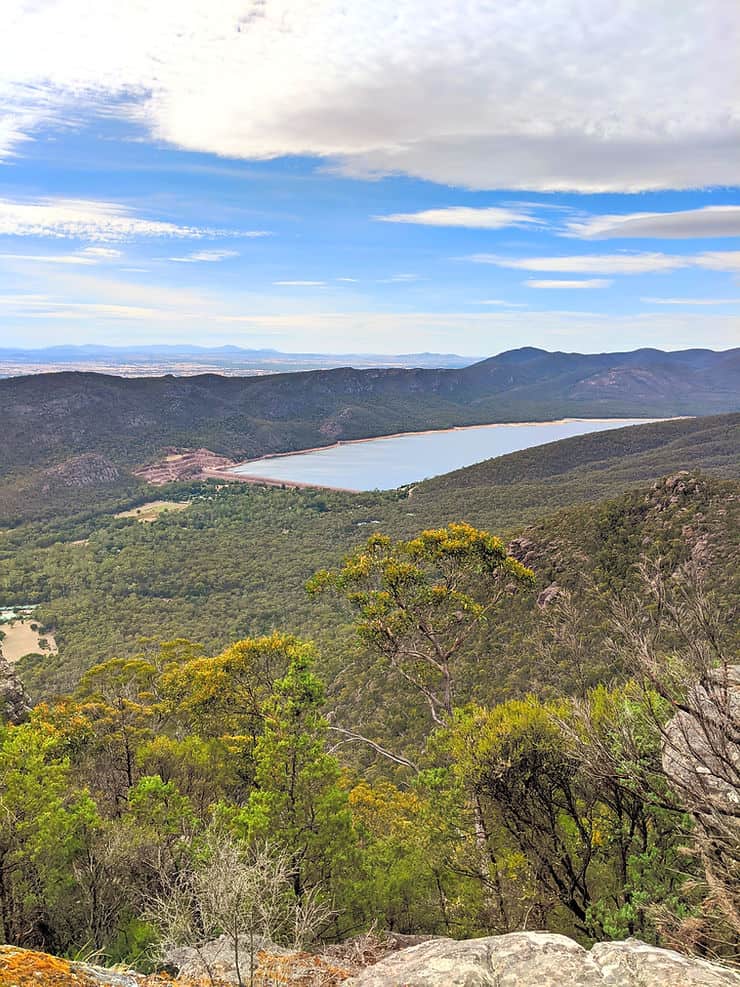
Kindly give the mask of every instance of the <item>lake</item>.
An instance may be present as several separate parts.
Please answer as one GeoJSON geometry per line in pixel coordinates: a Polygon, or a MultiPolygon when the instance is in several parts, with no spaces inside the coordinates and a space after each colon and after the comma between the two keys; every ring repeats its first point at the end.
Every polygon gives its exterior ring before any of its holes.
{"type": "Polygon", "coordinates": [[[494,457],[574,436],[644,423],[656,419],[569,419],[555,422],[483,425],[419,433],[410,433],[342,443],[327,448],[264,458],[241,464],[229,471],[251,478],[356,491],[391,489],[455,470],[494,457]]]}

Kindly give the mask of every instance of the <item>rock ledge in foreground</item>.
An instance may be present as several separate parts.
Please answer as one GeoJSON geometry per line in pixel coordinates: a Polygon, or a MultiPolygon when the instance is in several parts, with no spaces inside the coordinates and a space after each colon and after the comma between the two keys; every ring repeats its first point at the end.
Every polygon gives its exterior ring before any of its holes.
{"type": "Polygon", "coordinates": [[[740,987],[740,974],[721,966],[648,945],[637,940],[598,943],[589,952],[566,936],[540,932],[520,932],[465,941],[442,939],[426,942],[391,955],[346,982],[345,987],[531,987],[672,987],[740,987]]]}

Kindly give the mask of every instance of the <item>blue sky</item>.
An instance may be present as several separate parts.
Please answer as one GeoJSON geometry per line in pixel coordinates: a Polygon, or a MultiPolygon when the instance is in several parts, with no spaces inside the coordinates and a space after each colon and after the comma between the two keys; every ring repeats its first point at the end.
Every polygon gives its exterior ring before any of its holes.
{"type": "Polygon", "coordinates": [[[552,4],[381,0],[376,3],[284,0],[162,0],[158,3],[71,0],[11,0],[0,57],[0,345],[33,347],[57,343],[227,343],[292,351],[493,353],[520,345],[580,351],[738,345],[740,337],[740,79],[736,57],[740,20],[737,4],[715,0],[680,9],[662,0],[618,5],[561,0],[552,4]]]}

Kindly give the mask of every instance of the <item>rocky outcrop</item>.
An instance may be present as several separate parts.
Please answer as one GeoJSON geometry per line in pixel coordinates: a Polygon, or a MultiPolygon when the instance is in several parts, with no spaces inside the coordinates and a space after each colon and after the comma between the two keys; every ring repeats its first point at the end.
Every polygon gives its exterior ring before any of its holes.
{"type": "Polygon", "coordinates": [[[5,987],[172,987],[170,979],[153,976],[149,977],[126,971],[107,969],[80,962],[66,960],[43,953],[12,946],[0,946],[0,986],[5,987]]]}
{"type": "Polygon", "coordinates": [[[87,453],[67,460],[47,470],[44,474],[45,478],[41,488],[43,492],[49,492],[55,485],[61,485],[72,488],[88,487],[113,484],[121,478],[121,470],[105,456],[95,453],[87,453]]]}
{"type": "Polygon", "coordinates": [[[645,503],[659,511],[668,510],[705,491],[707,483],[687,470],[682,470],[677,473],[660,479],[654,483],[645,498],[645,503]]]}
{"type": "Polygon", "coordinates": [[[588,951],[566,936],[539,932],[521,932],[466,941],[439,939],[406,949],[390,956],[346,982],[346,987],[496,987],[643,987],[740,987],[740,975],[726,968],[632,940],[615,943],[600,943],[588,951]]]}
{"type": "MultiPolygon", "coordinates": [[[[740,987],[740,975],[730,969],[633,940],[599,943],[589,951],[563,935],[538,932],[522,932],[467,941],[433,939],[393,952],[400,943],[377,939],[366,949],[361,941],[327,948],[321,955],[279,950],[259,951],[254,987],[275,987],[278,983],[298,987],[496,987],[740,987]],[[350,973],[369,963],[364,970],[351,977],[350,973]]],[[[119,968],[114,970],[10,946],[0,946],[0,985],[10,987],[206,987],[212,981],[192,964],[192,956],[179,957],[185,962],[175,980],[165,974],[145,975],[119,968]]],[[[223,987],[238,982],[227,961],[214,972],[214,981],[223,987]]]]}
{"type": "MultiPolygon", "coordinates": [[[[214,970],[214,977],[193,970],[192,975],[180,974],[174,979],[167,973],[146,975],[122,968],[110,969],[87,963],[67,960],[43,953],[12,946],[0,946],[0,987],[227,987],[238,982],[235,970],[214,970]]],[[[252,980],[247,969],[242,971],[242,984],[253,983],[255,987],[276,987],[281,984],[296,987],[337,987],[346,981],[349,971],[318,955],[300,952],[285,952],[269,953],[260,951],[257,957],[258,965],[252,980]]]]}
{"type": "Polygon", "coordinates": [[[662,759],[664,771],[688,809],[704,818],[713,815],[737,831],[740,827],[740,747],[737,739],[740,732],[740,664],[715,669],[702,681],[689,690],[684,706],[667,724],[664,731],[662,759]]]}
{"type": "Polygon", "coordinates": [[[539,593],[537,597],[536,604],[539,609],[545,609],[559,597],[562,595],[562,588],[556,583],[552,583],[539,593]]]}
{"type": "Polygon", "coordinates": [[[0,642],[0,723],[20,724],[26,720],[31,711],[31,706],[29,698],[13,667],[2,655],[2,646],[0,642]]]}

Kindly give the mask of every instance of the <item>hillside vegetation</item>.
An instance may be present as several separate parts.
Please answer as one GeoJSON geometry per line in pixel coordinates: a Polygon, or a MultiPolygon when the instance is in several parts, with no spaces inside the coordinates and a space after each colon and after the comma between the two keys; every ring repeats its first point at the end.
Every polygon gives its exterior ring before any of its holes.
{"type": "MultiPolygon", "coordinates": [[[[214,483],[172,486],[169,497],[193,501],[186,510],[165,513],[152,524],[142,525],[134,518],[114,517],[116,510],[25,526],[0,535],[0,589],[7,604],[39,604],[38,621],[54,630],[59,653],[22,662],[25,678],[37,696],[71,685],[83,670],[102,658],[133,653],[145,636],[161,640],[185,635],[212,650],[248,634],[263,634],[279,628],[321,640],[333,688],[341,689],[341,675],[334,678],[353,647],[346,614],[322,600],[311,600],[303,585],[316,568],[334,565],[373,531],[381,530],[399,538],[458,518],[511,539],[528,522],[551,515],[555,508],[588,503],[637,487],[676,468],[701,469],[718,477],[739,476],[740,415],[639,426],[575,438],[499,458],[397,492],[357,494],[274,489],[235,484],[218,489],[214,483]]],[[[578,559],[590,551],[584,528],[591,509],[583,507],[545,523],[570,545],[562,577],[546,557],[537,568],[540,590],[556,579],[574,582],[587,565],[578,559]]],[[[527,674],[509,669],[495,686],[489,682],[487,697],[522,687],[527,674]]],[[[703,483],[714,513],[735,488],[707,479],[703,483]]],[[[701,513],[701,498],[690,501],[690,509],[701,513]]],[[[630,542],[631,563],[639,555],[630,542]]],[[[729,545],[734,536],[721,525],[729,545]]],[[[653,538],[652,527],[640,537],[653,538]]]]}
{"type": "MultiPolygon", "coordinates": [[[[7,878],[0,889],[0,923],[7,942],[66,954],[92,948],[108,960],[151,968],[182,946],[207,964],[207,942],[224,935],[241,985],[250,981],[262,939],[295,950],[376,928],[465,938],[535,927],[573,936],[583,943],[631,936],[737,962],[740,894],[735,811],[721,782],[706,784],[718,764],[731,766],[736,791],[735,677],[739,483],[680,473],[617,498],[568,510],[531,526],[509,544],[466,523],[454,523],[397,541],[378,531],[310,584],[328,610],[353,614],[355,646],[335,653],[279,631],[208,649],[185,639],[147,646],[91,667],[71,690],[0,728],[0,857],[7,878]],[[707,743],[685,748],[699,729],[707,743]],[[654,561],[637,568],[646,552],[654,561]]],[[[116,559],[126,552],[111,540],[104,546],[113,568],[97,567],[96,578],[116,587],[116,559]]],[[[190,576],[173,571],[166,592],[188,595],[190,576]]],[[[125,609],[137,596],[125,569],[117,603],[125,609]]],[[[184,518],[185,510],[149,525],[129,521],[138,534],[184,518]]],[[[82,569],[64,574],[68,587],[86,578],[82,569]]],[[[232,523],[215,512],[210,528],[232,523]]],[[[238,566],[221,574],[226,583],[237,576],[238,566]]]]}
{"type": "Polygon", "coordinates": [[[721,353],[699,350],[671,353],[645,349],[630,353],[590,355],[552,353],[525,347],[458,370],[340,369],[233,379],[210,374],[193,377],[123,378],[91,373],[58,373],[0,380],[0,523],[11,525],[20,518],[49,517],[62,510],[140,488],[130,469],[158,457],[168,448],[202,448],[237,459],[330,444],[339,439],[353,439],[405,431],[494,422],[548,420],[568,416],[664,417],[678,415],[701,415],[738,410],[740,403],[740,350],[721,353]]]}

